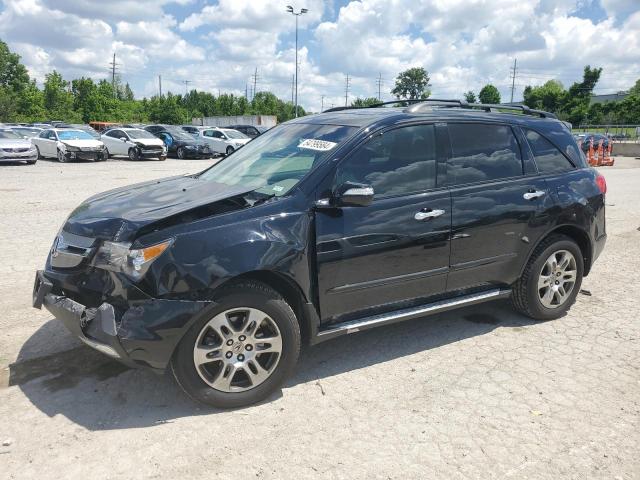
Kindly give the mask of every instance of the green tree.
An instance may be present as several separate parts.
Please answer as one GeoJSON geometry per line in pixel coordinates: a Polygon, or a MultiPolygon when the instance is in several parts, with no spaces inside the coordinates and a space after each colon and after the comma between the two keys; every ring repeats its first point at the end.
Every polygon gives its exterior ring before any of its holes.
{"type": "Polygon", "coordinates": [[[122,98],[126,101],[133,101],[135,98],[134,94],[128,82],[127,82],[124,87],[124,95],[123,93],[124,98],[122,98]]]}
{"type": "Polygon", "coordinates": [[[364,107],[368,107],[382,103],[375,97],[368,97],[366,98],[356,98],[351,104],[352,107],[362,108],[364,107]]]}
{"type": "Polygon", "coordinates": [[[425,99],[429,97],[430,93],[428,87],[430,86],[429,82],[430,78],[427,71],[421,67],[414,67],[400,73],[397,77],[395,82],[395,86],[391,92],[394,95],[399,99],[425,99]]]}
{"type": "Polygon", "coordinates": [[[30,84],[29,76],[25,67],[20,62],[20,56],[10,51],[6,43],[0,41],[0,121],[10,121],[15,120],[20,113],[20,103],[24,103],[23,94],[30,84]]]}
{"type": "Polygon", "coordinates": [[[629,91],[629,95],[640,95],[640,79],[638,79],[635,83],[633,87],[631,87],[629,91]]]}
{"type": "Polygon", "coordinates": [[[78,117],[74,115],[73,106],[73,97],[70,91],[70,85],[68,81],[64,80],[60,73],[54,70],[52,73],[46,74],[44,86],[44,106],[50,119],[62,120],[66,119],[74,122],[78,117]]]}
{"type": "Polygon", "coordinates": [[[558,112],[563,104],[565,97],[567,93],[562,84],[556,80],[550,80],[541,86],[526,86],[523,93],[524,103],[531,108],[545,110],[551,112],[558,112]]]}
{"type": "Polygon", "coordinates": [[[475,93],[472,91],[470,90],[465,93],[464,94],[465,101],[468,103],[476,103],[477,101],[477,99],[475,93]]]}
{"type": "Polygon", "coordinates": [[[561,108],[562,118],[565,119],[575,125],[582,123],[587,117],[592,93],[599,79],[602,72],[602,68],[591,68],[588,64],[584,69],[583,77],[582,81],[573,83],[564,97],[561,108]]]}
{"type": "Polygon", "coordinates": [[[480,91],[478,96],[481,103],[488,104],[499,104],[501,100],[499,91],[496,87],[491,84],[486,84],[480,91]]]}
{"type": "Polygon", "coordinates": [[[84,122],[88,122],[92,120],[97,120],[94,116],[98,110],[99,101],[98,96],[98,89],[92,79],[83,77],[79,79],[72,80],[73,107],[76,112],[80,114],[84,122]]]}

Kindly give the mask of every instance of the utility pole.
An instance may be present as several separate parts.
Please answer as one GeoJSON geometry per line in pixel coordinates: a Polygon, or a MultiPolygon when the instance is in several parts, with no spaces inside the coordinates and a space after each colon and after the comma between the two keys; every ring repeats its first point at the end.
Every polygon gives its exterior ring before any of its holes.
{"type": "Polygon", "coordinates": [[[248,85],[246,82],[245,87],[245,98],[248,102],[248,85]]]}
{"type": "Polygon", "coordinates": [[[324,110],[324,99],[326,95],[321,95],[321,112],[325,111],[324,110]]]}
{"type": "Polygon", "coordinates": [[[345,107],[348,106],[348,96],[350,88],[350,78],[348,74],[346,75],[345,84],[345,107]]]}
{"type": "Polygon", "coordinates": [[[293,7],[289,5],[287,7],[287,11],[295,16],[295,103],[294,101],[295,109],[295,117],[298,117],[298,17],[308,12],[308,9],[302,8],[297,14],[293,7]]]}
{"type": "Polygon", "coordinates": [[[510,102],[513,103],[515,86],[515,82],[517,69],[517,58],[514,58],[514,64],[512,70],[512,79],[511,94],[511,98],[510,102]]]}
{"type": "Polygon", "coordinates": [[[258,74],[258,69],[256,66],[254,75],[252,75],[253,81],[253,90],[252,99],[255,98],[256,90],[257,86],[258,74]]]}
{"type": "Polygon", "coordinates": [[[110,63],[112,76],[112,88],[114,96],[114,97],[118,96],[116,94],[116,89],[115,80],[117,65],[118,65],[116,61],[116,52],[114,51],[113,55],[113,59],[110,63]]]}
{"type": "Polygon", "coordinates": [[[381,73],[379,73],[379,76],[377,80],[376,81],[378,89],[378,100],[381,101],[381,94],[382,78],[381,73]]]}
{"type": "Polygon", "coordinates": [[[159,89],[159,96],[162,97],[162,82],[161,75],[158,75],[159,89]]]}
{"type": "Polygon", "coordinates": [[[185,85],[185,97],[188,93],[188,84],[193,82],[189,80],[184,80],[183,82],[185,85]]]}

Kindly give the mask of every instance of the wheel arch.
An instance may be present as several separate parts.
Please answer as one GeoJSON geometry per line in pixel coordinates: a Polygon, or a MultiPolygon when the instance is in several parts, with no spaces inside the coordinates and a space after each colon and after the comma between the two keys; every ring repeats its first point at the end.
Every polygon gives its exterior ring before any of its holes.
{"type": "Polygon", "coordinates": [[[558,234],[564,235],[575,241],[582,253],[584,268],[583,276],[588,276],[591,267],[593,255],[593,251],[590,239],[588,233],[583,229],[577,226],[568,224],[555,227],[540,238],[532,247],[527,257],[527,261],[523,265],[520,274],[521,275],[538,245],[551,235],[558,234]]]}
{"type": "Polygon", "coordinates": [[[317,330],[317,325],[318,319],[314,317],[314,309],[309,307],[309,301],[306,297],[301,287],[291,278],[278,272],[270,270],[255,270],[238,275],[229,279],[217,287],[216,290],[237,283],[250,280],[258,281],[267,285],[277,291],[291,307],[299,323],[303,343],[309,343],[317,330]]]}

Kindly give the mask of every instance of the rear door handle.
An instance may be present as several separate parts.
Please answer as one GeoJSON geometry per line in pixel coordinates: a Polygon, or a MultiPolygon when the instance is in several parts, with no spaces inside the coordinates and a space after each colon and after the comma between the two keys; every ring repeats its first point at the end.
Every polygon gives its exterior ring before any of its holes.
{"type": "Polygon", "coordinates": [[[421,211],[417,212],[414,217],[415,220],[420,221],[428,219],[430,219],[438,217],[444,214],[445,212],[444,210],[438,209],[434,209],[436,210],[421,211]]]}
{"type": "Polygon", "coordinates": [[[523,194],[523,198],[526,200],[533,200],[541,197],[545,195],[547,193],[543,191],[533,191],[531,192],[527,192],[523,194]]]}

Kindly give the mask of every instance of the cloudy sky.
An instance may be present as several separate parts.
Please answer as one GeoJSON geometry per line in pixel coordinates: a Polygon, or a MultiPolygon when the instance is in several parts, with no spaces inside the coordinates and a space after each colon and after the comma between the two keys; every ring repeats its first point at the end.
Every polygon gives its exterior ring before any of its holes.
{"type": "Polygon", "coordinates": [[[259,90],[271,90],[282,98],[291,98],[291,81],[294,68],[295,18],[286,12],[286,4],[310,10],[300,18],[300,103],[311,110],[319,110],[323,94],[325,107],[344,104],[345,74],[352,78],[350,97],[378,96],[377,79],[382,77],[382,98],[389,99],[395,76],[407,67],[422,66],[430,73],[434,98],[460,98],[463,92],[493,82],[507,101],[510,95],[510,69],[516,57],[518,62],[515,99],[521,99],[524,86],[556,78],[567,86],[580,78],[585,63],[605,68],[596,93],[606,93],[629,88],[640,75],[640,0],[251,0],[0,0],[0,38],[21,56],[33,76],[41,82],[46,72],[56,69],[69,79],[85,75],[96,79],[109,77],[109,63],[115,50],[122,80],[129,82],[138,98],[158,93],[158,74],[162,75],[163,91],[184,92],[186,79],[190,88],[244,94],[257,67],[259,90]]]}

